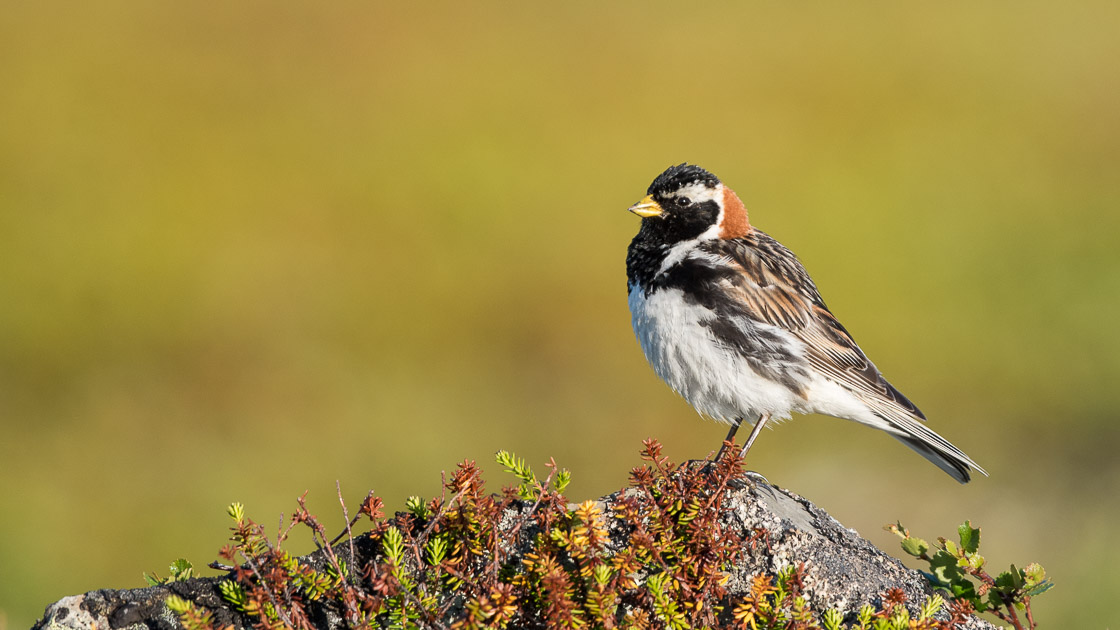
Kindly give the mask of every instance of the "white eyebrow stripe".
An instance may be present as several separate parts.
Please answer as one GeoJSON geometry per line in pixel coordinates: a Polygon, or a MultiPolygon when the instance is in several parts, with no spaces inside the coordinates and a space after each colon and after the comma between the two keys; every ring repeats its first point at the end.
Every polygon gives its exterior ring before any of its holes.
{"type": "Polygon", "coordinates": [[[710,188],[701,182],[694,182],[664,195],[670,198],[687,197],[696,202],[702,202],[715,200],[722,201],[722,183],[715,188],[710,188]]]}

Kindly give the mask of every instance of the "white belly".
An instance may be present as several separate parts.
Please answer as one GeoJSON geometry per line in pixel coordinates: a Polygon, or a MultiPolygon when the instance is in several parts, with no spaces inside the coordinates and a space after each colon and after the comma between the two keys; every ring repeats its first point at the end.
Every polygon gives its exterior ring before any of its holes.
{"type": "Polygon", "coordinates": [[[645,356],[659,377],[684,398],[702,415],[727,423],[739,421],[752,424],[762,413],[769,413],[774,420],[789,418],[792,411],[803,413],[809,412],[807,401],[787,386],[757,374],[735,349],[720,345],[703,322],[712,320],[716,316],[711,310],[685,301],[678,289],[663,289],[645,297],[640,290],[631,290],[629,300],[633,327],[645,356]]]}

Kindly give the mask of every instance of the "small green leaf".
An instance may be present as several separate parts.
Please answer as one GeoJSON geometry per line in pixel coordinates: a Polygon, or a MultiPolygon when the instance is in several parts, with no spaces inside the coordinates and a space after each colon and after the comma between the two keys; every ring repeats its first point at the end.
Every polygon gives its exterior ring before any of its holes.
{"type": "Polygon", "coordinates": [[[927,598],[922,607],[920,613],[919,620],[926,620],[934,617],[944,604],[944,600],[939,594],[935,594],[927,598]]]}
{"type": "Polygon", "coordinates": [[[972,527],[970,521],[966,520],[963,524],[959,526],[958,530],[961,548],[970,553],[975,553],[978,549],[980,542],[980,529],[972,527]]]}
{"type": "Polygon", "coordinates": [[[976,604],[979,600],[975,587],[972,582],[962,578],[951,583],[949,589],[955,598],[966,599],[976,604]]]}
{"type": "Polygon", "coordinates": [[[507,451],[501,450],[496,453],[496,461],[504,467],[506,471],[513,474],[521,480],[518,489],[518,495],[524,500],[530,501],[538,498],[541,489],[536,477],[530,467],[520,458],[507,451]]]}
{"type": "Polygon", "coordinates": [[[903,550],[910,555],[916,557],[920,557],[929,550],[929,544],[924,540],[919,538],[907,537],[902,540],[901,543],[903,550]]]}
{"type": "Polygon", "coordinates": [[[978,554],[970,554],[968,557],[968,566],[973,570],[977,571],[983,567],[985,563],[984,557],[978,554]]]}
{"type": "Polygon", "coordinates": [[[223,598],[233,606],[236,610],[245,612],[245,605],[248,600],[244,588],[239,584],[231,580],[224,580],[218,583],[218,588],[223,598]]]}
{"type": "Polygon", "coordinates": [[[959,549],[956,544],[951,541],[945,540],[943,543],[945,551],[955,557],[961,556],[960,555],[959,549]]]}
{"type": "Polygon", "coordinates": [[[244,520],[244,507],[240,502],[236,502],[227,507],[227,514],[240,525],[244,520]]]}
{"type": "Polygon", "coordinates": [[[165,602],[169,609],[178,614],[181,614],[191,609],[192,603],[176,595],[169,595],[165,601],[165,602]]]}
{"type": "Polygon", "coordinates": [[[782,588],[788,587],[793,580],[796,573],[796,568],[792,566],[788,566],[779,570],[776,577],[777,577],[778,586],[782,588]]]}
{"type": "Polygon", "coordinates": [[[1013,579],[1013,584],[1015,588],[1021,588],[1024,583],[1024,578],[1023,571],[1019,569],[1013,564],[1010,567],[1010,573],[1013,579]]]}
{"type": "Polygon", "coordinates": [[[384,553],[393,565],[400,566],[404,551],[404,543],[403,536],[400,530],[394,526],[390,526],[385,533],[383,544],[384,553]]]}
{"type": "Polygon", "coordinates": [[[594,567],[593,572],[593,576],[596,583],[601,586],[606,586],[612,578],[614,574],[614,569],[612,569],[610,565],[604,564],[599,564],[594,567]]]}
{"type": "Polygon", "coordinates": [[[338,562],[338,566],[337,570],[333,564],[328,564],[325,569],[326,573],[331,579],[334,584],[341,583],[342,580],[349,576],[349,571],[348,566],[345,560],[339,558],[338,562]]]}
{"type": "Polygon", "coordinates": [[[193,565],[185,559],[179,558],[172,563],[169,567],[171,581],[185,581],[193,577],[193,565]]]}
{"type": "Polygon", "coordinates": [[[827,609],[822,617],[822,622],[824,630],[840,630],[843,619],[843,614],[836,609],[827,609]]]}
{"type": "Polygon", "coordinates": [[[1001,572],[995,579],[995,587],[1007,593],[1014,591],[1022,582],[1018,572],[1012,564],[1011,570],[1001,572]]]}
{"type": "Polygon", "coordinates": [[[437,535],[430,538],[426,546],[426,552],[428,563],[434,566],[439,565],[445,558],[449,546],[445,535],[437,535]]]}
{"type": "Polygon", "coordinates": [[[567,469],[562,469],[557,472],[553,482],[553,486],[556,492],[562,493],[570,483],[571,479],[571,472],[567,469]]]}
{"type": "Polygon", "coordinates": [[[904,630],[910,627],[910,617],[909,610],[904,606],[896,606],[890,619],[892,629],[904,630]]]}
{"type": "Polygon", "coordinates": [[[955,582],[963,579],[963,575],[957,564],[957,558],[943,550],[940,550],[929,560],[931,572],[936,576],[938,585],[943,586],[949,586],[955,582]]]}
{"type": "Polygon", "coordinates": [[[1022,592],[1024,597],[1033,597],[1049,590],[1055,585],[1047,580],[1036,585],[1022,592]]]}
{"type": "Polygon", "coordinates": [[[1045,580],[1045,571],[1042,566],[1037,563],[1030,563],[1022,570],[1026,581],[1026,586],[1032,586],[1045,580]]]}
{"type": "Polygon", "coordinates": [[[425,520],[430,516],[430,511],[422,497],[416,496],[410,496],[406,501],[406,509],[418,519],[425,520]]]}

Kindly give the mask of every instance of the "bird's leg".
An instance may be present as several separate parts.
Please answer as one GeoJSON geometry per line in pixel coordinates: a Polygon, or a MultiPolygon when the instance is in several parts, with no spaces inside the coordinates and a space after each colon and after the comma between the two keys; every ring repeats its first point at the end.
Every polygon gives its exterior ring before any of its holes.
{"type": "Polygon", "coordinates": [[[739,428],[742,420],[738,418],[732,425],[724,441],[724,443],[719,450],[713,461],[720,461],[726,449],[726,444],[732,440],[739,428]]]}
{"type": "Polygon", "coordinates": [[[740,459],[744,458],[759,434],[762,428],[770,418],[770,414],[762,414],[754,426],[751,433],[740,454],[740,459]]]}

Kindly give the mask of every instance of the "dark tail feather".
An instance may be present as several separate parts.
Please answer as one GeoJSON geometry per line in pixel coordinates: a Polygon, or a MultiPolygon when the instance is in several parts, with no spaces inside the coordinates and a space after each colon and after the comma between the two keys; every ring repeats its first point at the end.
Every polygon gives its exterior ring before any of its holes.
{"type": "Polygon", "coordinates": [[[966,454],[925,425],[919,411],[914,408],[912,412],[901,413],[898,409],[887,408],[874,410],[875,415],[886,423],[884,429],[892,436],[936,465],[962,484],[970,481],[972,469],[986,476],[987,472],[977,464],[966,454]]]}
{"type": "Polygon", "coordinates": [[[960,450],[930,430],[924,430],[936,439],[932,439],[928,436],[900,435],[892,432],[892,436],[936,465],[962,484],[969,482],[971,478],[970,470],[975,470],[986,476],[987,472],[960,450]]]}

